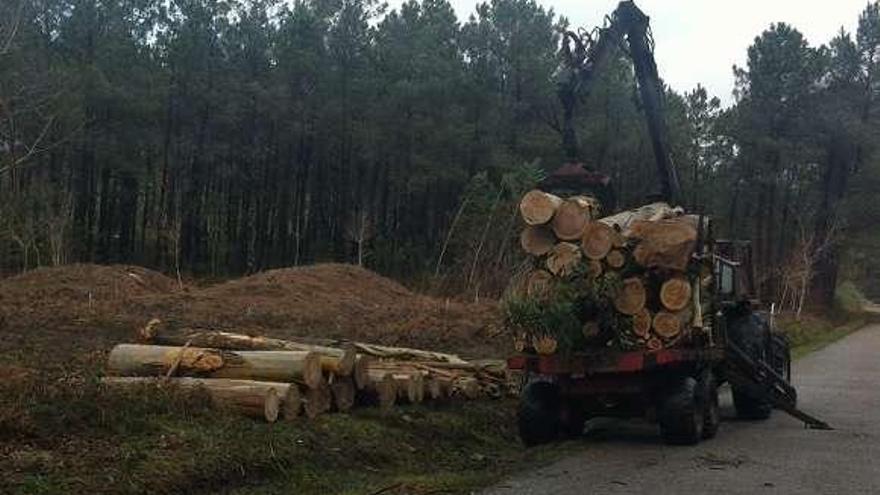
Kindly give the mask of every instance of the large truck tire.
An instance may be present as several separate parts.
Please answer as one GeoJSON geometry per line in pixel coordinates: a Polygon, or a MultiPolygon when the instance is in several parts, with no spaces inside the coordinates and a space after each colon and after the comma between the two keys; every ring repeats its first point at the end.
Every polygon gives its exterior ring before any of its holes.
{"type": "MultiPolygon", "coordinates": [[[[754,361],[768,363],[779,373],[786,373],[783,368],[786,364],[780,364],[774,355],[772,330],[768,321],[762,314],[748,310],[743,312],[729,322],[729,335],[733,342],[754,361]]],[[[738,418],[749,420],[763,420],[769,418],[773,408],[770,402],[750,394],[747,390],[732,385],[732,393],[734,405],[738,418]]],[[[784,348],[785,358],[787,358],[788,348],[784,348]]]]}
{"type": "Polygon", "coordinates": [[[526,446],[534,446],[552,442],[558,439],[562,430],[562,425],[560,417],[561,402],[558,387],[550,382],[532,382],[525,387],[521,395],[517,416],[519,433],[522,441],[526,446]]]}
{"type": "Polygon", "coordinates": [[[738,418],[748,420],[766,420],[771,416],[773,408],[770,402],[760,399],[755,398],[746,391],[735,388],[732,388],[732,393],[735,410],[738,418]]]}
{"type": "Polygon", "coordinates": [[[704,427],[704,408],[699,397],[699,389],[697,380],[692,377],[683,377],[675,382],[662,399],[658,411],[659,426],[661,435],[666,443],[677,445],[692,445],[697,443],[702,439],[704,427]]]}
{"type": "Polygon", "coordinates": [[[702,376],[699,384],[700,392],[702,395],[702,404],[704,412],[702,438],[705,439],[710,439],[715,437],[720,426],[721,419],[719,395],[717,381],[711,372],[707,372],[702,376]]]}
{"type": "Polygon", "coordinates": [[[581,437],[583,435],[586,422],[588,418],[582,404],[574,400],[569,400],[563,404],[561,412],[561,431],[565,438],[574,439],[581,437]]]}

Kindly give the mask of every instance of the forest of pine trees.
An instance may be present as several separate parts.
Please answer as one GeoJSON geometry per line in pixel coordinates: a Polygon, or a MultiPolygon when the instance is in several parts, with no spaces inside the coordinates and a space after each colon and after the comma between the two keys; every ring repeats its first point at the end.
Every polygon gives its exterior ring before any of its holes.
{"type": "MultiPolygon", "coordinates": [[[[517,264],[515,204],[519,195],[562,161],[560,111],[552,78],[563,17],[531,0],[489,0],[467,20],[458,19],[447,0],[412,0],[393,11],[372,0],[9,0],[0,2],[0,274],[68,262],[133,263],[184,274],[222,276],[327,260],[359,263],[383,273],[477,296],[495,294],[517,264]]],[[[686,207],[714,215],[720,237],[752,238],[764,297],[778,299],[807,280],[814,302],[829,303],[837,280],[852,279],[879,296],[870,279],[880,271],[874,195],[880,188],[877,137],[880,121],[880,7],[873,2],[859,15],[856,33],[841,32],[831,40],[806,40],[794,26],[774,23],[754,39],[744,67],[735,68],[736,98],[728,109],[700,86],[685,93],[667,90],[667,117],[686,207]]],[[[621,205],[633,206],[655,189],[652,152],[639,106],[632,70],[622,55],[611,62],[577,118],[582,162],[611,176],[621,205]]]]}

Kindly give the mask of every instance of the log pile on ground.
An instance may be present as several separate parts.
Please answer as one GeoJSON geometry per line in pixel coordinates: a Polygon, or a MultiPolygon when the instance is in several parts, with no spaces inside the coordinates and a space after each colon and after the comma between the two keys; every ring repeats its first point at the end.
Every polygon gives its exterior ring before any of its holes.
{"type": "Polygon", "coordinates": [[[532,190],[521,200],[520,209],[525,226],[520,238],[523,250],[532,257],[531,269],[516,281],[504,302],[505,325],[512,334],[515,350],[547,354],[585,351],[596,348],[641,349],[655,350],[686,345],[698,339],[708,339],[711,332],[709,315],[703,315],[713,283],[711,259],[705,256],[706,220],[660,202],[604,217],[599,216],[600,206],[593,198],[578,196],[563,199],[543,191],[532,190]]]}
{"type": "Polygon", "coordinates": [[[497,398],[515,389],[504,362],[495,360],[467,361],[455,355],[424,350],[337,340],[287,340],[220,331],[194,330],[173,333],[162,330],[161,321],[153,319],[138,333],[138,344],[120,344],[114,347],[108,357],[104,383],[109,387],[158,386],[171,385],[189,389],[203,389],[216,403],[270,423],[280,419],[291,421],[301,416],[312,418],[330,411],[345,412],[360,406],[373,406],[386,410],[400,404],[461,399],[497,398]]]}

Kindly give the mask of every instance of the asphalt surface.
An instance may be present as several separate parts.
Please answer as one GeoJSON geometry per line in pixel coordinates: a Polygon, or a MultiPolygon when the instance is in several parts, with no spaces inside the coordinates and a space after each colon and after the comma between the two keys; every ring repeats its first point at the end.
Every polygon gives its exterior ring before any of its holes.
{"type": "Polygon", "coordinates": [[[547,466],[503,482],[485,491],[483,495],[538,494],[544,495],[583,494],[773,494],[880,494],[880,324],[866,328],[796,362],[793,371],[793,381],[798,390],[800,408],[832,424],[834,431],[808,430],[797,420],[777,410],[768,421],[749,422],[736,420],[728,391],[723,389],[721,399],[725,419],[716,438],[694,446],[666,446],[660,442],[655,426],[645,423],[602,420],[591,422],[583,439],[584,451],[547,466]]]}

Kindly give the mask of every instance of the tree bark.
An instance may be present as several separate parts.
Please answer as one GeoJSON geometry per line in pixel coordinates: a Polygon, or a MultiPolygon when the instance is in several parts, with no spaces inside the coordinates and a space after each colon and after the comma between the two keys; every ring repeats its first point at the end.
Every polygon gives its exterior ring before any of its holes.
{"type": "Polygon", "coordinates": [[[321,372],[319,355],[310,352],[300,351],[225,351],[193,347],[177,347],[129,344],[122,344],[114,347],[108,358],[108,370],[111,374],[123,376],[149,376],[164,375],[175,366],[178,373],[210,378],[230,378],[302,383],[311,388],[319,386],[324,382],[321,372]]]}
{"type": "Polygon", "coordinates": [[[145,343],[178,346],[189,344],[196,347],[235,350],[268,351],[273,350],[304,351],[316,353],[320,356],[320,363],[322,370],[326,373],[345,376],[351,375],[355,363],[356,351],[352,345],[345,345],[341,348],[329,347],[303,343],[287,340],[219,331],[200,331],[183,334],[164,334],[160,332],[157,320],[151,320],[139,333],[139,340],[145,343]]]}
{"type": "Polygon", "coordinates": [[[113,387],[129,388],[134,386],[153,385],[159,386],[166,385],[176,386],[186,389],[205,389],[214,402],[228,406],[246,416],[262,419],[271,423],[276,421],[282,411],[286,420],[294,420],[299,413],[300,396],[296,385],[281,383],[244,380],[206,379],[183,377],[166,379],[151,377],[104,377],[101,383],[113,387]]]}

